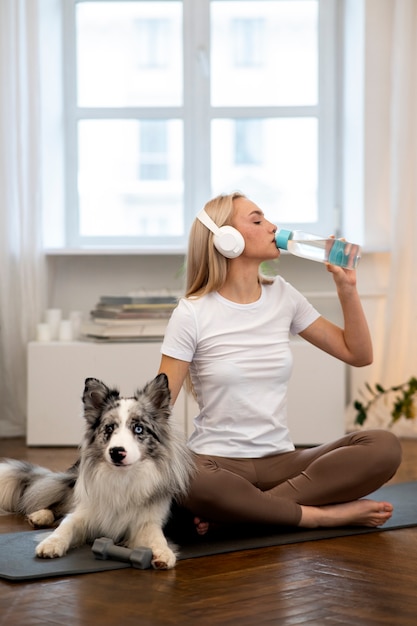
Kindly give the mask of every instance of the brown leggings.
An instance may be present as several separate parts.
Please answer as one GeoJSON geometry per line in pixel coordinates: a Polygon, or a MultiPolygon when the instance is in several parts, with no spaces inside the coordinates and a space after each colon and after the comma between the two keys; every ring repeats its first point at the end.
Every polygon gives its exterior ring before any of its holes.
{"type": "Polygon", "coordinates": [[[301,505],[317,506],[351,501],[364,497],[380,487],[394,475],[401,461],[401,448],[399,440],[391,433],[383,430],[369,430],[349,434],[334,442],[306,449],[300,449],[267,457],[236,459],[196,454],[194,455],[197,471],[187,496],[181,504],[201,519],[223,523],[256,523],[298,525],[301,518],[301,505]]]}

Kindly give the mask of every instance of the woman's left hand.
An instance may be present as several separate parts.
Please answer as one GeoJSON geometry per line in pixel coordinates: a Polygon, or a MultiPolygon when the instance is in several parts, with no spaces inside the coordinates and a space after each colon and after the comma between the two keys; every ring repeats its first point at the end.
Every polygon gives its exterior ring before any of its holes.
{"type": "Polygon", "coordinates": [[[356,287],[357,281],[357,277],[356,270],[346,269],[340,267],[326,262],[326,267],[328,272],[332,274],[337,287],[350,286],[356,287]]]}

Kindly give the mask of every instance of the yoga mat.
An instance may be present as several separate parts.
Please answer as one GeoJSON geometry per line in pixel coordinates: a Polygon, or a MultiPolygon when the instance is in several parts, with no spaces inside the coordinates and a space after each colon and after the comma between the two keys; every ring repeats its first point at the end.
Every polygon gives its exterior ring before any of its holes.
{"type": "MultiPolygon", "coordinates": [[[[366,498],[391,502],[394,507],[393,515],[383,526],[375,528],[348,526],[333,528],[306,529],[289,527],[284,527],[247,526],[234,526],[232,530],[225,528],[211,531],[204,536],[190,539],[178,538],[176,543],[180,545],[180,559],[193,558],[235,551],[282,545],[310,541],[386,531],[417,526],[417,481],[384,486],[366,498]]],[[[177,539],[173,534],[173,540],[177,539]]]]}
{"type": "Polygon", "coordinates": [[[35,552],[36,545],[52,531],[33,530],[21,532],[0,534],[0,578],[5,578],[11,580],[24,580],[60,576],[127,568],[131,565],[123,562],[96,559],[92,552],[90,544],[70,551],[64,557],[53,559],[43,559],[36,557],[35,552]]]}
{"type": "MultiPolygon", "coordinates": [[[[368,496],[373,499],[390,501],[394,506],[394,515],[384,526],[378,528],[348,527],[313,529],[302,529],[240,525],[235,525],[227,529],[211,529],[207,535],[201,537],[192,532],[192,528],[187,524],[187,534],[183,536],[175,531],[175,527],[166,529],[167,534],[178,546],[180,560],[236,551],[310,541],[386,531],[417,526],[417,481],[385,486],[368,496]]],[[[13,581],[19,581],[119,569],[130,567],[128,563],[100,560],[95,558],[90,545],[71,550],[63,557],[55,559],[40,559],[35,556],[35,545],[51,531],[25,531],[23,532],[0,534],[0,577],[13,581]]]]}

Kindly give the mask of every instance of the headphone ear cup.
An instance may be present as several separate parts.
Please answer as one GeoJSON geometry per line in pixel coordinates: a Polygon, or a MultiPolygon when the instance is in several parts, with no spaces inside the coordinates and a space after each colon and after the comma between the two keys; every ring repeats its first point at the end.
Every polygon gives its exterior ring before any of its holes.
{"type": "Polygon", "coordinates": [[[215,247],[221,254],[227,258],[235,258],[241,255],[245,247],[245,242],[243,236],[238,230],[231,226],[222,226],[214,236],[213,241],[215,247]]]}
{"type": "Polygon", "coordinates": [[[203,224],[214,234],[213,241],[214,246],[219,252],[221,254],[227,258],[235,258],[242,254],[245,247],[245,242],[243,237],[239,231],[233,227],[228,225],[218,227],[203,208],[197,215],[197,219],[203,224]]]}

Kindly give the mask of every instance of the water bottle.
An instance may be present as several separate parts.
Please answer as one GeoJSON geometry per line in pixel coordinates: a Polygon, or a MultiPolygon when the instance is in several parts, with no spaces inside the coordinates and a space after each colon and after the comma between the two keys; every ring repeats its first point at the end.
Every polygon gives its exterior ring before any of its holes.
{"type": "Polygon", "coordinates": [[[308,259],[324,263],[326,262],[347,269],[355,269],[359,262],[361,251],[359,245],[333,238],[325,238],[312,234],[297,230],[290,231],[290,230],[281,229],[276,232],[275,239],[277,247],[281,249],[288,250],[291,254],[308,259]]]}

